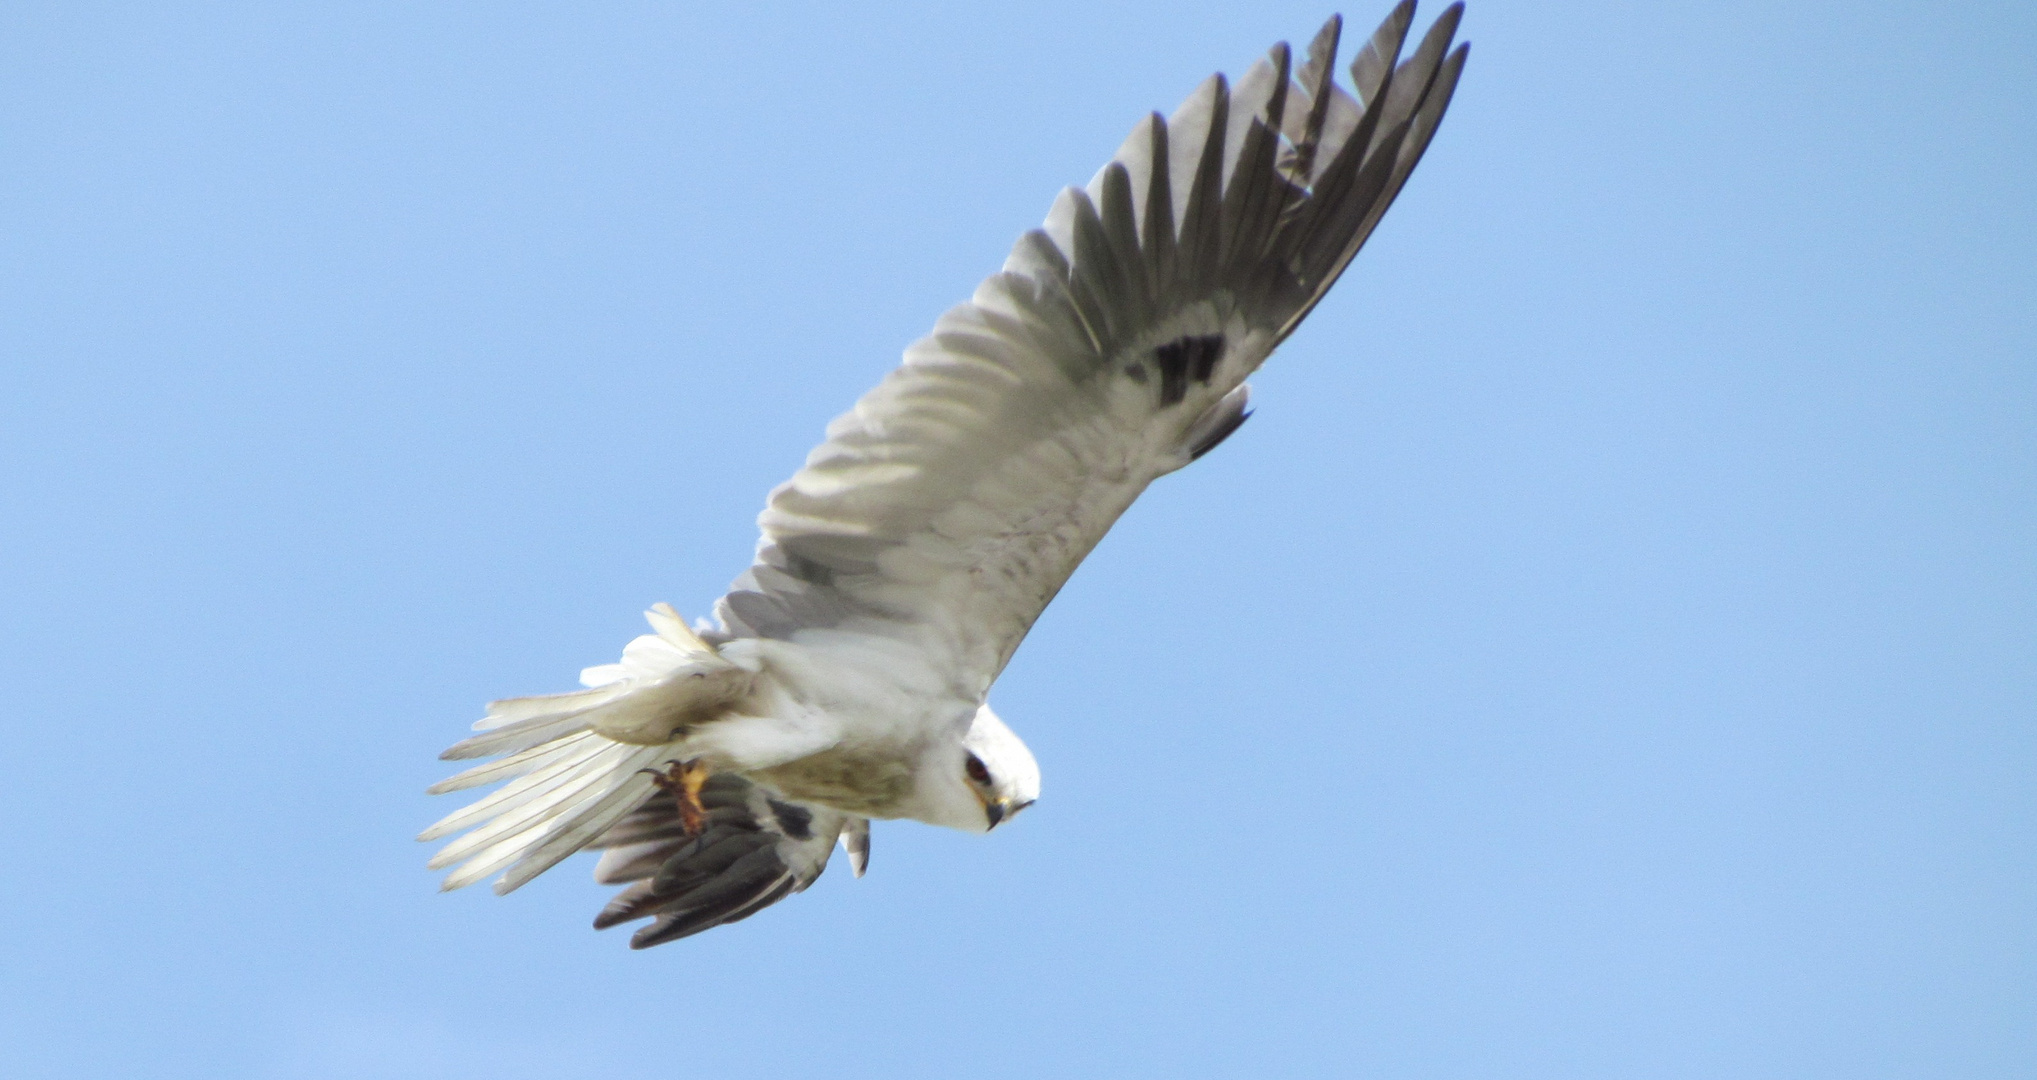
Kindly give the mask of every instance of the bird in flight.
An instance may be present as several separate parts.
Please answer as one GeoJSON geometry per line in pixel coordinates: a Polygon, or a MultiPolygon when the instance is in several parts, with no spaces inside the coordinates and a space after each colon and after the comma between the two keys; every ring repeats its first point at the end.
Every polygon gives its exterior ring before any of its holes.
{"type": "Polygon", "coordinates": [[[745,918],[813,883],[840,842],[859,877],[868,863],[871,819],[910,819],[976,833],[991,831],[1038,799],[1041,775],[1029,749],[986,703],[990,688],[1040,613],[1109,528],[1150,483],[1216,448],[1249,417],[1247,378],[1315,307],[1363,244],[1423,154],[1454,92],[1469,46],[1451,47],[1462,5],[1449,6],[1403,60],[1415,4],[1406,0],[1355,50],[1348,91],[1334,79],[1342,20],[1330,18],[1299,65],[1280,43],[1233,85],[1212,75],[1170,116],[1148,115],[1085,188],[1067,188],[994,274],[906,351],[902,365],[827,428],[825,440],[766,502],[755,560],[697,628],[661,603],[646,613],[653,632],[627,644],[620,662],[585,669],[580,691],[497,701],[444,759],[494,758],[433,786],[433,794],[508,782],[424,831],[423,841],[453,837],[429,863],[453,890],[500,873],[494,891],[507,894],[580,849],[602,850],[595,879],[624,887],[595,919],[596,929],[648,918],[630,944],[647,948],[745,918]]]}

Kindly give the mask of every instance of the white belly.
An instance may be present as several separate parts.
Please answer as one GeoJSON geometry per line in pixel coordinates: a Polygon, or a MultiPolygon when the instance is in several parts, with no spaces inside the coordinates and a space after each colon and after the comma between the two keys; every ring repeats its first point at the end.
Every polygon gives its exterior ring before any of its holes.
{"type": "Polygon", "coordinates": [[[702,726],[684,743],[685,753],[707,757],[714,767],[749,773],[792,798],[867,817],[909,817],[915,798],[914,774],[929,746],[965,727],[980,703],[960,698],[915,648],[878,636],[814,630],[793,641],[741,638],[722,647],[728,659],[757,672],[756,693],[726,719],[702,726]]]}

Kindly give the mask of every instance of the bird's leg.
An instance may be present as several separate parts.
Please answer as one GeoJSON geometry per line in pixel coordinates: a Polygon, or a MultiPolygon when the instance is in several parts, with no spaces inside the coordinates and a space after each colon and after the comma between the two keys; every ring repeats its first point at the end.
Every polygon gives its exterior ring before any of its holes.
{"type": "Polygon", "coordinates": [[[700,800],[700,793],[710,774],[710,769],[703,760],[696,758],[683,761],[668,761],[664,770],[645,769],[639,771],[651,774],[654,783],[659,789],[672,794],[678,806],[682,827],[690,838],[702,834],[706,812],[700,800]]]}

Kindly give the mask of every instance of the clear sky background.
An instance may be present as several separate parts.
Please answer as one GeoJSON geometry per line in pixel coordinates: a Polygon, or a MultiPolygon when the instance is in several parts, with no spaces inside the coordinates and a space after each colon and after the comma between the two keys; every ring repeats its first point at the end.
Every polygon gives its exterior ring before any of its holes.
{"type": "Polygon", "coordinates": [[[413,833],[453,807],[421,793],[486,698],[569,688],[580,666],[611,660],[654,600],[700,614],[747,561],[762,497],[943,308],[966,297],[1065,184],[1085,182],[1140,116],[1320,25],[1322,3],[1081,3],[995,5],[302,5],[13,3],[0,8],[0,780],[0,1075],[28,1078],[1036,1077],[2001,1078],[2037,1075],[2037,8],[2021,3],[1473,3],[1470,70],[1428,157],[1352,271],[1257,380],[1259,414],[1223,449],[1149,491],[1043,618],[992,697],[1044,763],[1041,805],[989,839],[880,824],[868,879],[837,866],[810,891],[741,925],[641,954],[587,924],[605,896],[578,858],[510,898],[438,893],[413,833]]]}

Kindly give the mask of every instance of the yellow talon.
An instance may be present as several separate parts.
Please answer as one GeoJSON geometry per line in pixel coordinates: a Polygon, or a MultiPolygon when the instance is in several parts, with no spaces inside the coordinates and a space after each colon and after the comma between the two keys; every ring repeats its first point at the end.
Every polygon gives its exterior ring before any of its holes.
{"type": "Polygon", "coordinates": [[[709,767],[699,758],[684,761],[668,760],[665,769],[642,769],[637,771],[652,775],[654,784],[661,790],[673,794],[679,810],[682,827],[690,838],[699,836],[704,828],[705,810],[700,800],[700,793],[711,774],[709,767]]]}

